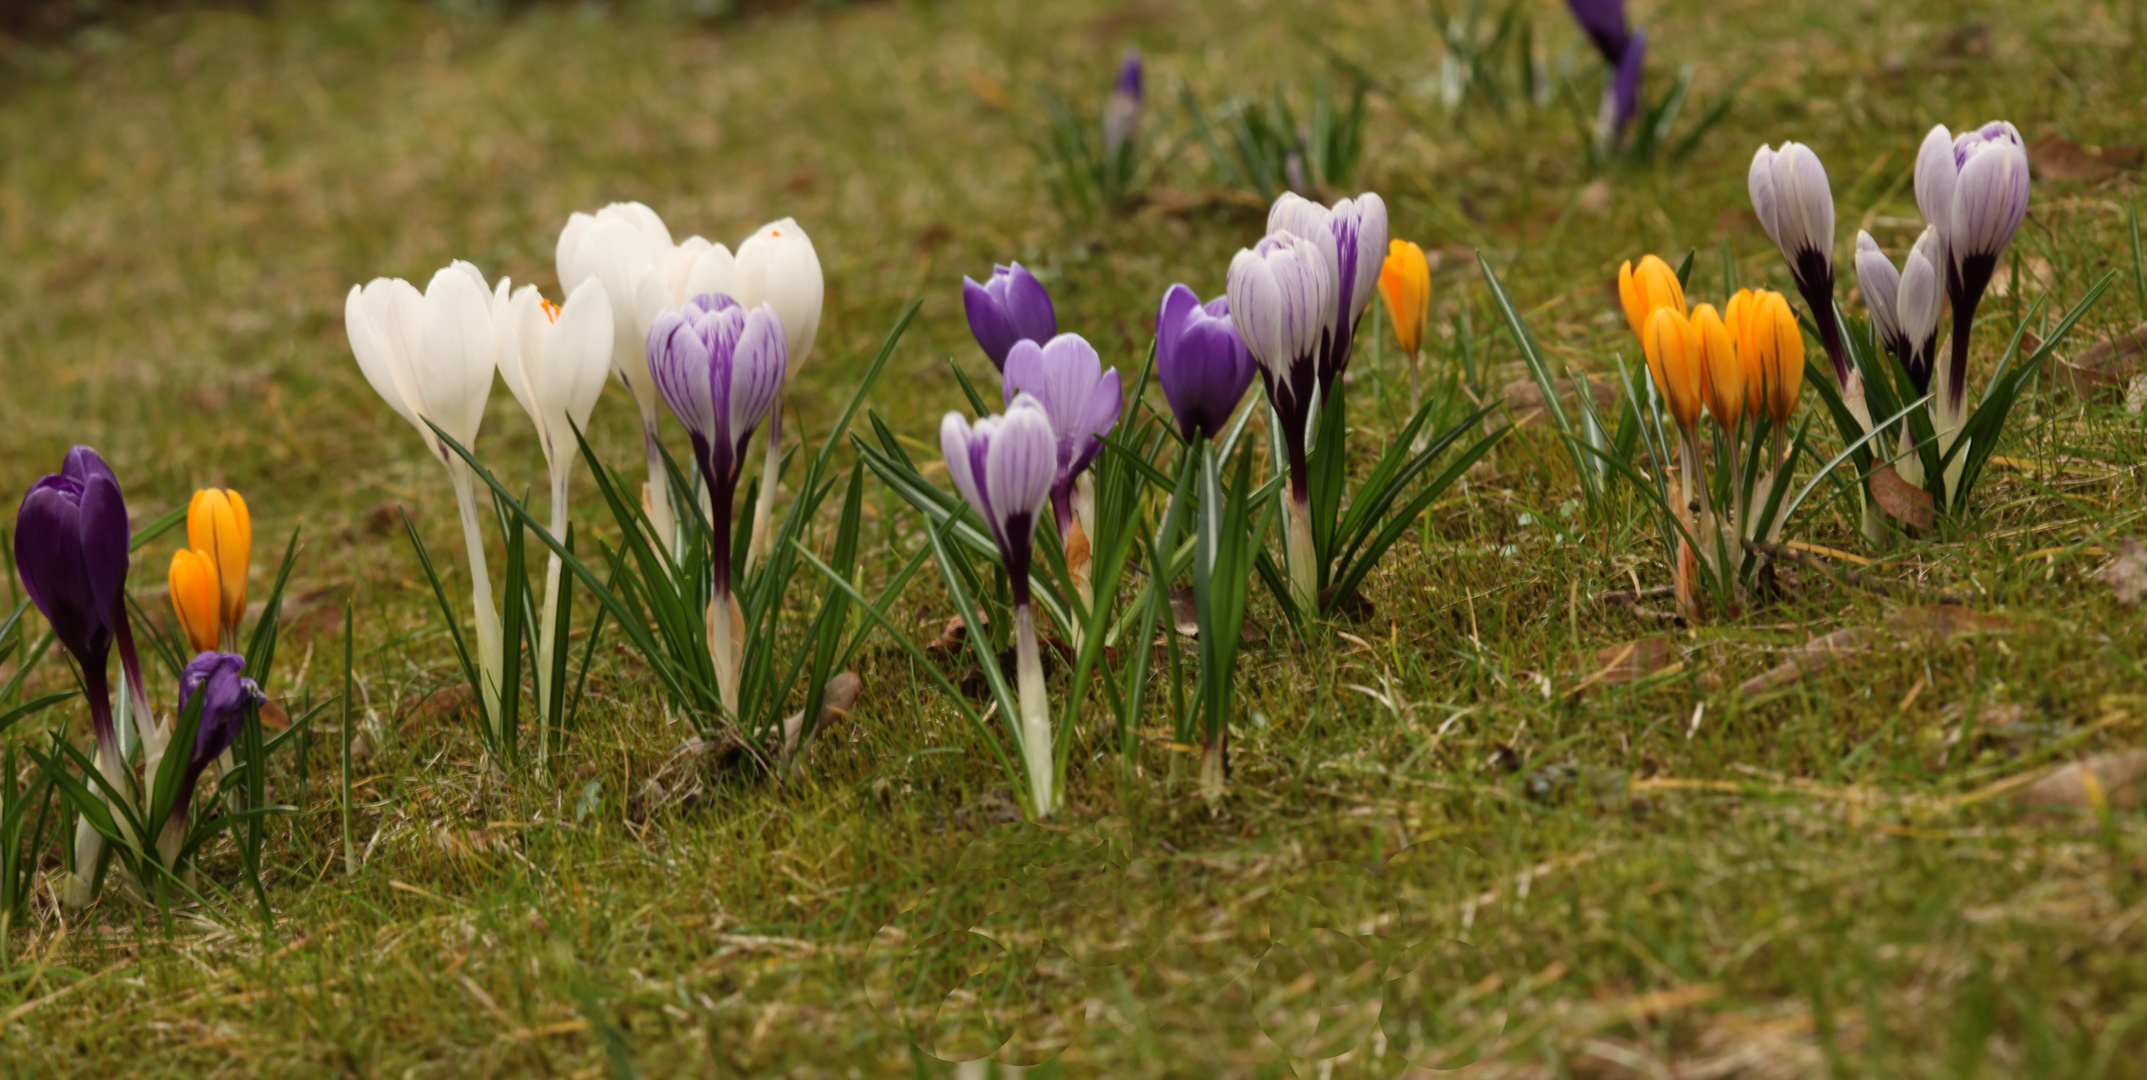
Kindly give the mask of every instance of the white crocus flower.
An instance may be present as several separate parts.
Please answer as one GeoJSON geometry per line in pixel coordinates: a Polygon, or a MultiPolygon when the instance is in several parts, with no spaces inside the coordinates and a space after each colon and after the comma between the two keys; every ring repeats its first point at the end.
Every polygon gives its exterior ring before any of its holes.
{"type": "Polygon", "coordinates": [[[482,274],[470,262],[458,261],[434,274],[423,295],[403,279],[377,278],[362,287],[353,286],[346,299],[346,330],[361,370],[379,395],[419,431],[430,451],[446,465],[457,498],[471,571],[480,663],[488,720],[498,716],[501,640],[500,615],[494,605],[474,497],[473,475],[467,464],[441,441],[431,424],[467,449],[473,449],[492,383],[496,352],[491,302],[482,274]]]}
{"type": "MultiPolygon", "coordinates": [[[[824,276],[813,244],[807,233],[790,217],[766,224],[740,245],[736,260],[736,298],[749,309],[765,304],[772,306],[786,331],[788,351],[787,373],[795,373],[809,356],[817,334],[824,303],[824,276]]],[[[749,572],[759,557],[766,553],[781,454],[783,392],[779,392],[768,419],[764,471],[744,570],[749,572]]]]}
{"type": "Polygon", "coordinates": [[[648,332],[660,313],[678,308],[693,296],[714,292],[732,295],[738,290],[736,264],[729,249],[696,236],[676,245],[658,213],[642,203],[612,203],[595,214],[574,212],[560,235],[554,258],[562,289],[570,293],[590,278],[603,282],[612,310],[611,369],[633,395],[642,419],[650,480],[644,488],[644,506],[656,536],[675,550],[680,538],[660,452],[658,397],[648,372],[648,332]]]}
{"type": "MultiPolygon", "coordinates": [[[[593,278],[579,283],[561,307],[551,304],[530,284],[510,293],[510,280],[501,278],[492,301],[497,341],[497,365],[503,380],[536,427],[550,476],[550,535],[564,539],[568,523],[568,483],[579,452],[575,432],[584,430],[611,367],[614,321],[605,285],[593,278]]],[[[536,666],[539,710],[550,708],[552,662],[558,633],[556,599],[563,567],[560,555],[553,551],[548,562],[536,666]]],[[[540,756],[548,741],[540,741],[540,756]]]]}

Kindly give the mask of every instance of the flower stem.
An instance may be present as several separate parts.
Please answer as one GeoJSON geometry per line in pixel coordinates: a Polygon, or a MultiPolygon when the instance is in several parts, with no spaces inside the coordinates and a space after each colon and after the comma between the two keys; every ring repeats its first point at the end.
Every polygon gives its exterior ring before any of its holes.
{"type": "Polygon", "coordinates": [[[1032,608],[1027,602],[1016,605],[1017,692],[1020,711],[1021,747],[1030,782],[1035,816],[1039,819],[1051,815],[1058,807],[1055,785],[1055,757],[1046,690],[1032,608]]]}
{"type": "MultiPolygon", "coordinates": [[[[560,628],[557,624],[557,595],[563,571],[563,561],[555,550],[549,555],[540,624],[536,670],[537,698],[539,713],[548,729],[563,723],[563,718],[546,714],[551,702],[552,661],[560,628]]],[[[553,537],[564,540],[568,526],[567,490],[568,478],[563,470],[552,475],[550,530],[553,537]]],[[[547,730],[540,740],[538,752],[540,765],[547,759],[551,733],[547,730]]]]}
{"type": "Polygon", "coordinates": [[[458,504],[472,579],[472,593],[478,646],[481,688],[486,723],[496,741],[502,734],[499,728],[501,692],[499,674],[502,664],[501,616],[494,604],[473,488],[473,477],[468,465],[458,457],[449,461],[448,466],[458,504]]]}
{"type": "Polygon", "coordinates": [[[767,439],[765,445],[763,476],[756,503],[749,547],[742,568],[742,573],[749,574],[758,561],[767,552],[781,458],[782,413],[785,388],[779,388],[775,402],[767,417],[767,439]]]}
{"type": "Polygon", "coordinates": [[[1285,505],[1287,522],[1286,545],[1286,560],[1292,591],[1302,611],[1309,616],[1317,613],[1315,553],[1308,488],[1298,485],[1293,478],[1285,505]]]}
{"type": "Polygon", "coordinates": [[[734,721],[740,719],[738,698],[743,624],[742,611],[734,594],[719,580],[706,613],[706,626],[721,704],[728,717],[734,721]]]}
{"type": "Polygon", "coordinates": [[[661,548],[671,551],[675,557],[682,559],[681,538],[671,503],[669,485],[662,459],[658,420],[652,413],[643,416],[644,437],[649,479],[643,488],[643,509],[648,518],[655,543],[661,548]]]}

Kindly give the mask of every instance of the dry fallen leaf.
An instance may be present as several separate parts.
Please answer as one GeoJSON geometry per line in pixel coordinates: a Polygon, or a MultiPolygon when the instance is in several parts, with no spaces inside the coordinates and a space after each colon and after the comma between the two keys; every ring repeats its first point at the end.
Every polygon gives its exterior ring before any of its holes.
{"type": "Polygon", "coordinates": [[[2092,575],[2092,579],[2110,585],[2119,602],[2131,606],[2137,606],[2143,598],[2147,598],[2147,552],[2137,539],[2128,537],[2121,542],[2117,556],[2108,564],[2092,575]]]}
{"type": "Polygon", "coordinates": [[[1890,622],[1897,630],[1940,637],[1947,637],[1967,633],[2007,631],[2013,627],[2012,621],[2005,616],[1993,613],[1978,612],[1957,604],[1930,604],[1904,607],[1895,613],[1890,622]]]}
{"type": "Polygon", "coordinates": [[[2046,180],[2097,182],[2116,176],[2121,170],[2119,163],[2108,159],[2100,148],[2087,148],[2059,136],[2047,135],[2032,142],[2028,147],[2029,167],[2036,178],[2046,180]]]}
{"type": "Polygon", "coordinates": [[[2147,803],[2147,749],[2135,749],[2099,755],[2059,767],[2048,775],[2013,794],[2012,801],[2021,805],[2045,808],[2092,809],[2103,806],[2118,810],[2129,810],[2147,803]]]}
{"type": "Polygon", "coordinates": [[[1873,472],[1870,477],[1870,486],[1875,502],[1884,513],[1906,527],[1920,531],[1929,530],[1934,522],[1935,503],[1931,494],[1901,478],[1893,465],[1887,465],[1873,472]]]}
{"type": "Polygon", "coordinates": [[[1737,692],[1742,696],[1752,696],[1795,681],[1805,675],[1822,670],[1843,655],[1860,651],[1865,647],[1869,631],[1862,627],[1849,627],[1808,641],[1773,668],[1740,684],[1737,692]]]}
{"type": "Polygon", "coordinates": [[[2143,323],[2126,332],[2096,341],[2085,348],[2072,358],[2058,360],[2058,369],[2083,393],[2093,393],[2109,387],[2124,386],[2147,362],[2147,323],[2143,323]]]}

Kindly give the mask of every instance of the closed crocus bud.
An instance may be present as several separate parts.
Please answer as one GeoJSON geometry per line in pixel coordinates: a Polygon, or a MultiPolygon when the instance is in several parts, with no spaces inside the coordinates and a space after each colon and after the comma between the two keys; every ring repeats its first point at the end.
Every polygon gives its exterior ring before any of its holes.
{"type": "Polygon", "coordinates": [[[788,337],[774,307],[765,303],[750,311],[729,296],[711,295],[691,299],[682,310],[661,314],[649,333],[650,371],[661,396],[688,431],[716,518],[711,536],[719,590],[728,593],[731,509],[749,438],[774,403],[786,373],[788,337]]]}
{"type": "Polygon", "coordinates": [[[1629,260],[1621,265],[1618,282],[1621,305],[1636,339],[1644,337],[1645,329],[1655,311],[1664,307],[1673,308],[1682,316],[1687,310],[1683,290],[1674,270],[1659,257],[1651,254],[1642,257],[1637,267],[1629,260]]]}
{"type": "Polygon", "coordinates": [[[236,490],[198,489],[191,498],[187,516],[188,546],[206,557],[216,576],[220,600],[219,622],[225,634],[235,635],[244,615],[247,599],[247,578],[250,566],[252,534],[249,510],[236,490]]]}
{"type": "MultiPolygon", "coordinates": [[[[183,668],[180,684],[180,711],[183,715],[199,696],[202,708],[193,745],[189,751],[179,793],[169,821],[183,823],[200,776],[209,764],[232,746],[242,730],[246,711],[265,702],[265,697],[253,680],[242,675],[246,659],[239,654],[203,650],[183,668]]],[[[167,862],[176,851],[165,852],[167,862]]]]}
{"type": "Polygon", "coordinates": [[[1919,210],[1928,226],[1939,228],[1941,243],[1949,226],[1953,192],[1958,172],[1953,153],[1953,135],[1944,124],[1931,128],[1920,145],[1913,172],[1913,184],[1919,210]]]}
{"type": "Polygon", "coordinates": [[[1334,309],[1326,321],[1327,332],[1314,370],[1323,393],[1346,368],[1351,354],[1355,325],[1375,295],[1380,271],[1388,252],[1388,214],[1382,198],[1370,191],[1325,207],[1287,191],[1272,205],[1267,225],[1270,238],[1287,233],[1309,242],[1324,260],[1331,285],[1330,301],[1334,309]]]}
{"type": "Polygon", "coordinates": [[[786,218],[764,225],[739,246],[737,257],[738,301],[748,309],[771,306],[785,331],[787,348],[786,370],[795,371],[810,357],[821,319],[824,300],[824,277],[812,240],[793,218],[786,218]]]}
{"type": "Polygon", "coordinates": [[[1103,370],[1096,350],[1080,335],[1061,334],[1042,345],[1030,340],[1019,341],[1009,354],[1003,380],[1004,401],[1010,406],[1017,395],[1031,395],[1043,410],[1054,434],[1056,471],[1049,495],[1062,541],[1073,525],[1072,496],[1076,480],[1103,449],[1102,437],[1114,427],[1123,404],[1117,369],[1103,370]]]}
{"type": "Polygon", "coordinates": [[[1724,429],[1733,431],[1743,418],[1746,402],[1745,374],[1737,356],[1731,335],[1721,316],[1712,305],[1702,304],[1694,309],[1690,318],[1690,344],[1694,349],[1701,380],[1701,396],[1707,408],[1724,429]]]}
{"type": "Polygon", "coordinates": [[[1644,355],[1658,391],[1668,406],[1677,425],[1689,431],[1697,423],[1702,406],[1700,357],[1691,322],[1684,312],[1672,307],[1661,307],[1651,316],[1642,336],[1644,355]]]}
{"type": "Polygon", "coordinates": [[[1804,336],[1784,296],[1777,291],[1759,292],[1748,330],[1749,337],[1762,359],[1762,365],[1767,374],[1767,409],[1776,424],[1785,424],[1794,411],[1799,400],[1805,363],[1804,336]]]}
{"type": "Polygon", "coordinates": [[[1257,369],[1230,318],[1228,296],[1218,297],[1203,307],[1193,289],[1176,283],[1164,295],[1157,318],[1155,374],[1185,440],[1212,438],[1224,431],[1257,369]]]}
{"type": "Polygon", "coordinates": [[[1603,112],[1609,117],[1609,141],[1613,142],[1627,127],[1638,113],[1646,50],[1646,32],[1637,29],[1630,37],[1619,60],[1611,83],[1606,89],[1603,112]]]}
{"type": "Polygon", "coordinates": [[[1729,299],[1723,310],[1722,318],[1733,345],[1744,386],[1744,394],[1741,412],[1745,418],[1755,419],[1767,411],[1771,385],[1775,377],[1766,358],[1756,346],[1748,346],[1758,305],[1756,295],[1750,289],[1741,289],[1729,299]]]}
{"type": "Polygon", "coordinates": [[[2025,146],[2017,130],[2008,122],[1996,121],[1956,137],[1951,151],[1957,170],[1950,203],[1946,239],[1965,292],[1979,295],[2024,219],[2030,196],[2030,178],[2025,146]]]}
{"type": "Polygon", "coordinates": [[[1137,133],[1144,100],[1144,82],[1142,56],[1138,49],[1128,49],[1124,55],[1114,87],[1103,111],[1102,130],[1106,160],[1116,160],[1132,142],[1137,133]]]}
{"type": "Polygon", "coordinates": [[[128,564],[131,532],[121,491],[108,465],[89,447],[76,447],[67,457],[60,473],[43,477],[31,485],[19,506],[15,535],[16,569],[26,592],[53,628],[54,635],[86,674],[102,684],[113,635],[113,619],[120,610],[128,564]]]}
{"type": "Polygon", "coordinates": [[[1398,343],[1405,353],[1415,356],[1421,347],[1422,334],[1428,318],[1430,278],[1428,262],[1420,246],[1413,242],[1396,239],[1389,241],[1388,253],[1380,272],[1378,288],[1394,326],[1398,343]]]}
{"type": "Polygon", "coordinates": [[[1310,479],[1303,476],[1306,431],[1322,348],[1331,336],[1336,310],[1336,291],[1329,264],[1318,244],[1285,231],[1267,236],[1254,248],[1236,253],[1227,275],[1228,310],[1237,333],[1260,368],[1270,402],[1276,410],[1291,463],[1293,492],[1302,496],[1310,479]]]}
{"type": "Polygon", "coordinates": [[[187,640],[197,651],[214,650],[221,641],[222,616],[220,611],[219,576],[213,558],[192,548],[174,551],[169,570],[168,587],[175,614],[187,640]]]}
{"type": "Polygon", "coordinates": [[[1043,405],[1029,394],[1016,394],[1004,415],[981,418],[972,426],[959,413],[949,412],[942,418],[941,443],[948,470],[955,487],[988,525],[1007,571],[1016,606],[1026,606],[1030,600],[1029,575],[1034,526],[1056,478],[1057,439],[1043,405]]]}
{"type": "Polygon", "coordinates": [[[1904,342],[1903,363],[1919,394],[1929,391],[1935,364],[1936,338],[1945,303],[1943,263],[1945,259],[1944,246],[1939,230],[1928,226],[1915,244],[1905,261],[1895,305],[1896,319],[1904,342]]]}
{"type": "Polygon", "coordinates": [[[586,279],[572,290],[563,306],[550,303],[531,284],[509,293],[511,283],[503,277],[494,291],[493,303],[498,335],[497,363],[501,378],[535,425],[548,465],[560,465],[559,451],[564,446],[568,463],[576,456],[574,431],[583,430],[610,371],[614,329],[613,313],[604,284],[595,278],[586,279]]]}
{"type": "Polygon", "coordinates": [[[1835,213],[1827,174],[1817,155],[1804,144],[1786,142],[1777,150],[1762,146],[1755,154],[1748,173],[1748,189],[1756,215],[1790,267],[1799,292],[1818,327],[1839,384],[1850,386],[1852,375],[1833,305],[1834,268],[1831,259],[1835,213]]]}
{"type": "MultiPolygon", "coordinates": [[[[574,213],[558,239],[555,257],[561,287],[568,295],[591,278],[602,283],[613,315],[611,361],[613,372],[634,396],[642,418],[653,466],[657,394],[648,373],[646,345],[648,332],[658,314],[682,302],[673,296],[666,280],[676,249],[661,218],[647,206],[637,203],[613,203],[596,214],[574,213]]],[[[710,273],[720,277],[725,267],[713,265],[710,273]]],[[[715,257],[714,265],[727,260],[715,257]]]]}
{"type": "Polygon", "coordinates": [[[475,266],[460,260],[434,274],[423,295],[403,279],[378,278],[362,287],[354,286],[346,298],[346,330],[359,367],[378,394],[422,435],[425,445],[445,464],[453,455],[428,424],[434,424],[467,449],[473,449],[493,379],[495,356],[490,291],[475,266]]]}
{"type": "Polygon", "coordinates": [[[1008,354],[1019,340],[1046,342],[1057,335],[1055,311],[1047,289],[1019,262],[996,266],[984,284],[963,277],[964,310],[973,335],[994,368],[1003,372],[1008,354]]]}
{"type": "Polygon", "coordinates": [[[1905,358],[1909,350],[1896,314],[1901,275],[1867,231],[1858,230],[1855,260],[1859,286],[1870,317],[1884,348],[1896,356],[1905,358]]]}
{"type": "Polygon", "coordinates": [[[1567,0],[1567,8],[1607,64],[1618,64],[1625,51],[1630,37],[1625,0],[1567,0]]]}

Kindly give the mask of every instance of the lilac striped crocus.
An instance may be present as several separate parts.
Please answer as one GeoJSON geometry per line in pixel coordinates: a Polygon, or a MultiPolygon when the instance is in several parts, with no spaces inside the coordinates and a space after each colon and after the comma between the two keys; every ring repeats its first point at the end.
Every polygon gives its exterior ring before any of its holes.
{"type": "MultiPolygon", "coordinates": [[[[1925,228],[1898,271],[1869,233],[1859,230],[1855,260],[1860,290],[1882,346],[1898,360],[1919,395],[1929,391],[1933,375],[1937,331],[1944,302],[1939,265],[1943,258],[1936,228],[1925,228]]],[[[1900,475],[1913,484],[1923,484],[1921,458],[1906,453],[1894,463],[1900,475]]],[[[1905,451],[1914,444],[1905,424],[1900,439],[1905,451]]]]}
{"type": "MultiPolygon", "coordinates": [[[[1852,375],[1833,304],[1835,273],[1831,255],[1835,221],[1829,181],[1823,163],[1807,145],[1785,141],[1778,150],[1764,145],[1755,152],[1748,173],[1748,189],[1753,208],[1762,226],[1789,265],[1795,283],[1810,312],[1845,396],[1854,396],[1853,410],[1863,410],[1862,393],[1850,395],[1852,375]]],[[[1868,430],[1870,418],[1859,413],[1858,418],[1868,430]]]]}
{"type": "Polygon", "coordinates": [[[975,339],[995,368],[1004,371],[1008,355],[1016,343],[1023,340],[1046,342],[1057,334],[1057,323],[1051,297],[1034,275],[1018,263],[995,265],[989,280],[981,284],[965,276],[963,291],[965,313],[975,339]]]}
{"type": "Polygon", "coordinates": [[[1058,805],[1052,732],[1031,600],[1030,570],[1035,525],[1056,480],[1059,442],[1044,404],[1028,393],[1015,394],[1003,415],[981,418],[972,426],[959,413],[949,412],[942,419],[941,442],[947,468],[957,490],[988,526],[1007,574],[1015,610],[1019,722],[1016,726],[1036,817],[1048,816],[1058,805]]]}
{"type": "Polygon", "coordinates": [[[1078,334],[1064,333],[1041,345],[1031,340],[1018,341],[1007,357],[1003,382],[1004,400],[1009,406],[1018,394],[1028,393],[1043,407],[1056,438],[1056,473],[1049,495],[1069,573],[1085,607],[1093,603],[1090,574],[1092,536],[1096,535],[1093,480],[1086,471],[1103,449],[1102,437],[1114,428],[1123,404],[1118,370],[1103,370],[1096,350],[1078,334]]]}
{"type": "Polygon", "coordinates": [[[1105,161],[1116,164],[1136,138],[1144,102],[1144,78],[1142,56],[1138,49],[1128,49],[1124,55],[1116,81],[1102,114],[1102,132],[1105,161]]]}
{"type": "Polygon", "coordinates": [[[2030,177],[2025,145],[2017,129],[2006,121],[1994,121],[1954,138],[1943,124],[1931,129],[1920,148],[1914,176],[1917,199],[1927,223],[1937,229],[1944,257],[1945,291],[1954,311],[1950,355],[1937,372],[1938,397],[1936,401],[1942,444],[1948,445],[1965,411],[1967,358],[1975,313],[1998,265],[2025,217],[2030,199],[2030,177]]]}
{"type": "MultiPolygon", "coordinates": [[[[1306,611],[1313,610],[1317,591],[1310,517],[1310,475],[1307,466],[1307,431],[1320,358],[1332,340],[1338,314],[1336,282],[1331,267],[1332,236],[1327,247],[1284,230],[1267,236],[1254,249],[1238,251],[1229,267],[1227,282],[1228,311],[1233,325],[1258,366],[1289,466],[1286,545],[1293,592],[1306,611]]],[[[1370,277],[1376,280],[1376,263],[1370,277]]]]}
{"type": "Polygon", "coordinates": [[[1314,370],[1322,396],[1332,396],[1333,388],[1350,361],[1356,325],[1376,294],[1379,274],[1388,250],[1388,214],[1382,198],[1373,192],[1339,200],[1331,209],[1287,191],[1272,205],[1267,224],[1269,237],[1288,232],[1313,244],[1325,264],[1332,290],[1327,294],[1332,310],[1327,316],[1314,370]]]}
{"type": "Polygon", "coordinates": [[[690,299],[679,311],[662,313],[651,327],[648,343],[650,369],[656,389],[690,434],[696,462],[707,488],[712,514],[710,541],[713,593],[708,618],[709,638],[722,705],[734,718],[737,714],[737,684],[744,625],[731,586],[733,504],[749,441],[781,391],[787,367],[787,337],[776,310],[768,303],[749,310],[727,295],[706,294],[690,299]]]}
{"type": "Polygon", "coordinates": [[[1257,370],[1249,352],[1232,321],[1228,295],[1219,296],[1203,306],[1191,288],[1175,283],[1163,296],[1156,322],[1156,376],[1185,440],[1210,439],[1224,431],[1257,370]]]}
{"type": "MultiPolygon", "coordinates": [[[[160,762],[162,746],[147,699],[124,599],[132,534],[121,489],[110,467],[93,448],[77,445],[66,455],[61,471],[32,483],[18,508],[14,558],[25,590],[53,628],[54,636],[77,662],[92,721],[98,769],[107,800],[128,790],[120,734],[115,725],[108,675],[110,651],[116,642],[121,655],[123,693],[143,740],[145,758],[160,762]]],[[[77,828],[76,874],[63,884],[62,895],[70,906],[85,906],[91,899],[88,884],[103,853],[103,838],[83,820],[77,828]]]]}
{"type": "Polygon", "coordinates": [[[242,728],[245,712],[266,700],[253,680],[243,676],[246,659],[237,653],[205,651],[195,656],[182,670],[179,693],[179,711],[183,715],[199,695],[203,706],[175,801],[159,840],[159,854],[167,867],[175,866],[185,835],[185,823],[199,779],[210,761],[215,760],[234,744],[242,728]]]}

